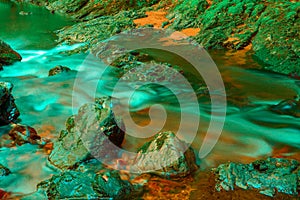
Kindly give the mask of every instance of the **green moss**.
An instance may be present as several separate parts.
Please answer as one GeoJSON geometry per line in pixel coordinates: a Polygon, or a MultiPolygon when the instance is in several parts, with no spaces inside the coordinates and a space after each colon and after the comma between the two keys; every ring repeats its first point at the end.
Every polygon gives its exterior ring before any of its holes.
{"type": "Polygon", "coordinates": [[[163,133],[158,135],[157,135],[155,139],[156,139],[157,150],[160,150],[162,147],[165,141],[168,137],[168,135],[163,133]]]}
{"type": "Polygon", "coordinates": [[[174,8],[167,17],[171,20],[172,18],[175,21],[171,24],[170,28],[174,28],[176,30],[180,30],[186,28],[192,28],[199,27],[200,23],[202,19],[202,14],[206,9],[208,7],[208,3],[204,0],[182,0],[177,2],[176,6],[174,8]]]}
{"type": "Polygon", "coordinates": [[[145,143],[141,146],[141,147],[137,149],[137,152],[146,153],[149,147],[152,142],[153,141],[149,141],[145,143]]]}

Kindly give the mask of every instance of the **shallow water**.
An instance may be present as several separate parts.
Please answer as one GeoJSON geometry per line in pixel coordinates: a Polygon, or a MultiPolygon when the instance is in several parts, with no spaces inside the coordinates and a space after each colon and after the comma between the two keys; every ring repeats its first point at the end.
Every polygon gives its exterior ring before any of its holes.
{"type": "MultiPolygon", "coordinates": [[[[54,35],[52,31],[72,22],[60,16],[54,15],[43,9],[32,6],[22,5],[17,6],[5,1],[0,1],[0,17],[6,20],[0,20],[0,26],[5,28],[1,30],[0,38],[7,42],[22,55],[23,61],[10,66],[6,66],[0,73],[0,81],[11,81],[14,85],[13,94],[21,114],[21,123],[34,127],[41,136],[48,138],[57,138],[60,130],[64,128],[65,119],[76,111],[79,105],[73,104],[74,91],[86,101],[92,100],[93,96],[87,92],[86,88],[74,87],[74,82],[88,54],[81,54],[66,56],[60,52],[77,47],[64,45],[56,46],[54,35]],[[57,65],[69,66],[74,71],[67,74],[61,74],[48,78],[48,70],[57,65]],[[28,16],[21,16],[17,14],[22,10],[33,12],[28,16]]],[[[246,163],[255,159],[273,155],[284,147],[289,149],[288,155],[296,155],[299,159],[300,137],[300,118],[282,115],[278,115],[268,111],[268,106],[277,103],[283,99],[290,98],[300,93],[299,81],[281,75],[253,69],[258,66],[249,56],[242,57],[239,55],[231,56],[226,52],[216,52],[210,52],[220,71],[224,81],[228,100],[227,115],[222,135],[211,153],[204,159],[198,161],[202,168],[212,167],[229,160],[242,162],[246,163]]],[[[46,166],[46,160],[47,154],[42,150],[30,145],[10,149],[0,148],[0,163],[8,166],[14,173],[10,178],[11,182],[0,182],[0,188],[16,193],[29,193],[34,191],[37,183],[49,177],[56,172],[46,166]]],[[[175,97],[168,91],[153,87],[142,89],[135,93],[137,101],[132,102],[135,106],[131,114],[136,123],[142,125],[149,123],[148,107],[154,103],[164,104],[168,115],[167,120],[162,129],[177,131],[180,121],[180,110],[175,97]]],[[[210,118],[210,99],[200,98],[200,110],[201,118],[197,135],[193,142],[192,147],[198,152],[209,124],[210,118]]],[[[104,74],[98,83],[97,96],[112,94],[112,89],[118,79],[112,69],[104,74]]],[[[123,147],[128,150],[135,150],[146,140],[127,135],[123,147]]],[[[119,97],[128,95],[128,91],[135,87],[129,83],[123,85],[115,95],[119,97]]],[[[177,60],[171,55],[147,51],[163,61],[177,60]]],[[[189,117],[194,117],[194,109],[186,106],[186,111],[189,117]]],[[[182,125],[187,129],[194,124],[193,120],[188,120],[182,125]]],[[[189,98],[187,93],[179,94],[186,100],[187,106],[189,98]]],[[[0,129],[0,135],[5,134],[5,127],[0,129]]],[[[88,75],[84,80],[91,81],[88,75]]]]}

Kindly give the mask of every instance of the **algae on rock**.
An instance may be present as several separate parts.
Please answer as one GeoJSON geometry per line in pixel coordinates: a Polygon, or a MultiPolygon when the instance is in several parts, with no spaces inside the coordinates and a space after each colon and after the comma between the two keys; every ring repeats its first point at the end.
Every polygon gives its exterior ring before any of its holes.
{"type": "Polygon", "coordinates": [[[66,122],[66,130],[62,130],[58,139],[54,144],[54,148],[48,158],[51,164],[61,169],[72,168],[77,164],[91,157],[91,155],[95,156],[95,154],[103,156],[114,153],[112,150],[107,147],[107,143],[111,142],[118,147],[122,144],[124,137],[124,126],[120,118],[115,118],[111,106],[111,99],[107,97],[101,97],[103,98],[97,99],[95,103],[91,103],[81,106],[78,112],[78,115],[69,117],[66,122]],[[120,129],[118,125],[123,126],[120,129]]]}
{"type": "Polygon", "coordinates": [[[256,189],[260,191],[260,193],[270,196],[274,195],[276,191],[279,192],[291,195],[298,195],[300,186],[299,180],[300,176],[300,165],[298,161],[294,160],[290,160],[278,158],[269,158],[265,160],[259,160],[249,164],[245,164],[233,163],[222,164],[215,169],[216,179],[217,183],[215,188],[220,191],[222,189],[229,191],[229,190],[233,190],[235,186],[245,189],[256,189]]]}

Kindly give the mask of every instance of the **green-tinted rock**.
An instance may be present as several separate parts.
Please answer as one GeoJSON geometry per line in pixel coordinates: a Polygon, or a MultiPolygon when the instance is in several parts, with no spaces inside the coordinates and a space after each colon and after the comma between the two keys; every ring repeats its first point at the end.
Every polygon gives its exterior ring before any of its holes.
{"type": "Polygon", "coordinates": [[[91,148],[93,151],[93,155],[96,154],[102,156],[111,150],[107,146],[108,143],[112,143],[118,146],[122,144],[124,137],[124,131],[118,127],[118,125],[123,126],[121,120],[114,117],[111,106],[111,98],[102,97],[104,98],[97,99],[95,103],[91,103],[81,106],[78,112],[78,115],[69,117],[66,122],[66,130],[61,131],[60,137],[58,139],[54,144],[54,148],[48,158],[50,163],[62,169],[65,168],[74,168],[74,165],[91,157],[91,148]]]}
{"type": "Polygon", "coordinates": [[[54,200],[55,199],[105,199],[109,198],[118,199],[132,199],[132,194],[133,188],[131,184],[127,181],[121,179],[118,173],[115,171],[104,170],[106,171],[99,174],[93,173],[86,173],[75,171],[70,171],[62,172],[61,174],[55,175],[51,178],[42,182],[37,185],[37,191],[23,199],[34,199],[38,198],[54,200]]]}
{"type": "Polygon", "coordinates": [[[162,132],[157,134],[156,134],[154,138],[150,141],[144,144],[139,150],[132,168],[134,170],[137,172],[148,172],[156,174],[166,178],[175,177],[183,177],[189,175],[197,169],[194,152],[193,152],[192,148],[188,147],[186,143],[177,138],[173,132],[162,132]]]}
{"type": "MultiPolygon", "coordinates": [[[[93,19],[88,21],[80,22],[70,27],[66,27],[58,31],[57,34],[59,38],[59,42],[76,43],[80,42],[84,42],[90,48],[95,46],[101,41],[108,38],[113,35],[121,32],[125,30],[134,28],[136,26],[133,22],[134,19],[144,16],[143,12],[129,11],[124,11],[112,16],[104,16],[93,19]]],[[[88,50],[84,47],[80,47],[84,51],[88,50]]]]}
{"type": "Polygon", "coordinates": [[[265,160],[259,160],[249,164],[242,164],[234,163],[222,164],[213,170],[215,171],[217,184],[216,185],[216,189],[220,191],[222,189],[229,191],[230,190],[234,190],[235,186],[245,189],[256,189],[260,191],[260,193],[272,196],[274,195],[276,191],[287,194],[294,195],[298,195],[299,193],[300,163],[295,160],[289,160],[277,158],[269,158],[265,160]]]}
{"type": "Polygon", "coordinates": [[[264,64],[266,69],[277,72],[286,74],[293,73],[300,75],[300,6],[300,2],[295,3],[289,2],[282,3],[275,3],[274,5],[270,3],[262,14],[258,21],[259,27],[258,31],[252,41],[256,59],[264,64]]]}
{"type": "Polygon", "coordinates": [[[171,11],[169,18],[174,18],[174,22],[170,27],[180,30],[186,28],[200,28],[200,31],[194,39],[207,49],[232,49],[239,50],[251,44],[255,59],[262,63],[266,69],[286,74],[293,73],[300,74],[300,32],[300,2],[293,1],[257,0],[214,0],[208,8],[207,3],[202,0],[182,0],[181,3],[177,3],[171,11]],[[190,5],[194,5],[192,8],[190,5]]]}
{"type": "Polygon", "coordinates": [[[0,40],[0,71],[2,68],[2,66],[6,65],[10,65],[14,63],[14,62],[21,61],[22,57],[7,44],[4,41],[0,40]]]}
{"type": "Polygon", "coordinates": [[[0,82],[0,126],[6,125],[14,121],[18,118],[20,114],[18,109],[14,101],[15,101],[14,98],[11,93],[14,85],[8,82],[0,82]]]}
{"type": "Polygon", "coordinates": [[[203,12],[205,11],[208,6],[208,3],[204,0],[181,0],[176,2],[176,6],[172,9],[170,13],[167,17],[171,20],[174,19],[170,27],[176,29],[174,30],[179,30],[187,28],[195,28],[200,26],[203,12]]]}
{"type": "Polygon", "coordinates": [[[0,178],[8,175],[11,173],[10,170],[1,164],[0,165],[0,178]]]}
{"type": "Polygon", "coordinates": [[[131,1],[125,0],[114,1],[112,0],[54,0],[47,5],[48,10],[53,10],[59,12],[68,14],[77,19],[88,20],[94,19],[100,16],[112,15],[116,14],[121,11],[135,10],[150,6],[160,1],[158,0],[129,0],[131,1]]]}

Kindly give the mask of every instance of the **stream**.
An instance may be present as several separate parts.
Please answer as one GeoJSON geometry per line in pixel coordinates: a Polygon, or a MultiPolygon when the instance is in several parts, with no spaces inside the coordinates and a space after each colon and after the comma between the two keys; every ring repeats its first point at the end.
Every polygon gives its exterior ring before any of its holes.
{"type": "MultiPolygon", "coordinates": [[[[64,129],[66,118],[73,114],[74,108],[72,102],[74,82],[82,65],[89,53],[77,54],[67,56],[62,52],[79,47],[75,45],[56,44],[54,31],[68,25],[73,25],[72,20],[56,14],[51,14],[48,10],[38,7],[25,4],[17,4],[1,0],[0,5],[0,39],[6,42],[22,56],[22,61],[6,67],[0,73],[0,81],[8,81],[14,84],[13,94],[20,112],[21,123],[34,127],[40,136],[47,138],[54,139],[58,137],[60,130],[64,129]],[[48,71],[57,65],[67,66],[73,70],[69,73],[48,77],[48,71]],[[31,12],[27,15],[19,15],[21,11],[31,12]]],[[[197,158],[197,162],[202,169],[207,169],[228,161],[247,163],[257,159],[274,155],[287,147],[288,152],[283,152],[285,156],[299,156],[300,140],[300,118],[272,113],[267,107],[278,103],[282,100],[291,98],[300,93],[300,81],[282,75],[256,69],[261,67],[249,56],[242,53],[238,54],[222,51],[210,51],[210,55],[216,64],[224,81],[227,98],[227,112],[223,131],[217,143],[209,155],[202,159],[197,158]]],[[[50,177],[57,172],[46,165],[48,153],[32,145],[27,144],[19,147],[12,148],[0,147],[0,163],[8,167],[13,173],[9,180],[0,183],[1,189],[17,194],[26,194],[34,192],[38,183],[50,177]]],[[[198,132],[191,146],[198,152],[209,124],[210,116],[210,99],[200,99],[200,120],[198,132]]],[[[146,108],[150,105],[156,103],[158,98],[150,92],[141,93],[143,98],[137,108],[131,112],[131,116],[136,123],[141,125],[149,123],[149,116],[146,108]]],[[[166,108],[167,114],[167,121],[162,130],[177,130],[180,117],[176,98],[168,98],[166,108]]],[[[109,87],[104,87],[118,78],[112,73],[104,73],[97,90],[99,96],[113,93],[109,87]]],[[[127,134],[122,148],[133,152],[148,139],[135,138],[127,134]]],[[[169,54],[163,55],[158,52],[144,50],[154,57],[158,55],[165,58],[165,61],[174,60],[169,54]]],[[[6,133],[8,127],[0,127],[0,136],[6,133]]],[[[128,90],[124,87],[122,91],[122,96],[128,90]]],[[[190,121],[183,126],[187,126],[194,122],[190,121]]],[[[191,108],[189,115],[193,115],[191,108]]],[[[168,96],[169,93],[161,95],[168,96]]],[[[186,96],[186,101],[190,100],[186,96]]]]}

